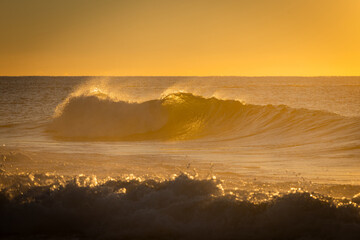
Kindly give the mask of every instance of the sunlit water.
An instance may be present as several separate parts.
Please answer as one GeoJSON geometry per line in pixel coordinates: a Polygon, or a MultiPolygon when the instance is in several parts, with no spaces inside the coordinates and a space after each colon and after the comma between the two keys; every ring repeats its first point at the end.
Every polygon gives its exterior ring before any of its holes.
{"type": "Polygon", "coordinates": [[[7,235],[30,234],[34,236],[68,236],[98,238],[199,238],[207,228],[214,229],[205,238],[284,239],[322,239],[330,236],[334,239],[351,239],[360,233],[359,195],[360,191],[360,77],[323,77],[311,78],[289,77],[113,77],[109,78],[73,77],[25,77],[9,78],[1,77],[0,82],[0,102],[1,186],[2,215],[12,218],[13,222],[2,221],[2,229],[7,235]],[[24,209],[29,209],[39,216],[26,229],[18,230],[16,221],[29,222],[31,215],[24,209]],[[75,217],[68,232],[57,231],[55,226],[66,226],[65,221],[75,217]],[[107,219],[101,227],[95,224],[98,218],[107,219]],[[35,226],[44,224],[48,227],[48,233],[35,226]],[[289,231],[275,231],[285,227],[289,231]],[[296,221],[307,222],[296,226],[296,221]]]}

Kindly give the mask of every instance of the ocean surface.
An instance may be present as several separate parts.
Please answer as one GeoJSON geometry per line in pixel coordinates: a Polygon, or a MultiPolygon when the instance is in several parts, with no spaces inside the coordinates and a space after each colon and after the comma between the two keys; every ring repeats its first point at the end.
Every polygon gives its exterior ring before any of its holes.
{"type": "Polygon", "coordinates": [[[282,239],[360,239],[360,77],[0,77],[0,236],[10,239],[26,238],[37,239],[282,239]]]}

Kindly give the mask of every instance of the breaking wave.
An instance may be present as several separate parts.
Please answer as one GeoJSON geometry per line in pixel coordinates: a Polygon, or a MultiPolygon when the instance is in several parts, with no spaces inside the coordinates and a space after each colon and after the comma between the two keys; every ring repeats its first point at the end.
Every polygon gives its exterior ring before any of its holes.
{"type": "Polygon", "coordinates": [[[80,175],[72,178],[46,174],[26,174],[8,175],[1,173],[0,210],[0,236],[12,239],[24,237],[38,239],[67,239],[71,238],[82,239],[274,239],[357,239],[360,235],[360,210],[354,197],[353,202],[336,202],[333,198],[304,192],[292,192],[270,196],[265,192],[257,195],[267,196],[260,201],[252,191],[229,192],[223,189],[219,180],[211,179],[197,179],[185,173],[169,179],[151,179],[143,180],[139,178],[113,179],[111,178],[100,180],[93,176],[80,175]]]}
{"type": "Polygon", "coordinates": [[[206,98],[188,93],[179,92],[170,94],[158,99],[137,103],[115,100],[102,93],[70,97],[61,105],[57,115],[48,127],[49,132],[58,138],[74,140],[184,140],[204,138],[222,140],[230,140],[283,141],[290,141],[301,138],[301,142],[313,141],[317,138],[332,140],[342,139],[353,140],[360,140],[360,119],[344,117],[336,114],[320,111],[304,109],[295,109],[282,105],[278,106],[268,105],[264,106],[247,104],[234,100],[222,100],[214,97],[206,98]]]}

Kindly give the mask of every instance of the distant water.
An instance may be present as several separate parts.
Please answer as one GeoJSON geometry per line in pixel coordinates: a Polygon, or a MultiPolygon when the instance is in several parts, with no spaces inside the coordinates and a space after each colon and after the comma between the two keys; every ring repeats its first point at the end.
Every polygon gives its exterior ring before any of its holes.
{"type": "Polygon", "coordinates": [[[84,238],[177,239],[199,238],[256,239],[353,239],[360,234],[360,122],[360,77],[51,77],[0,77],[0,142],[1,146],[0,200],[1,230],[7,237],[28,235],[45,238],[50,236],[84,238]],[[108,219],[101,225],[94,224],[99,219],[108,219]],[[16,228],[20,221],[25,228],[16,228]],[[60,232],[56,226],[68,229],[60,232]],[[34,213],[38,217],[30,221],[34,213]]]}

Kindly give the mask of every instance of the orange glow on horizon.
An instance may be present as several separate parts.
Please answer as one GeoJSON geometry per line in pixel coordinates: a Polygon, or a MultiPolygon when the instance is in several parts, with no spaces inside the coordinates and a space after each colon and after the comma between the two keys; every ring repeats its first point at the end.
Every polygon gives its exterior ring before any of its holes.
{"type": "Polygon", "coordinates": [[[80,0],[76,1],[17,0],[11,1],[0,0],[0,75],[78,75],[159,76],[184,75],[199,76],[212,75],[281,76],[360,75],[360,16],[360,1],[356,0],[296,0],[292,1],[278,0],[269,1],[265,0],[185,1],[167,1],[163,0],[145,1],[80,0]]]}

